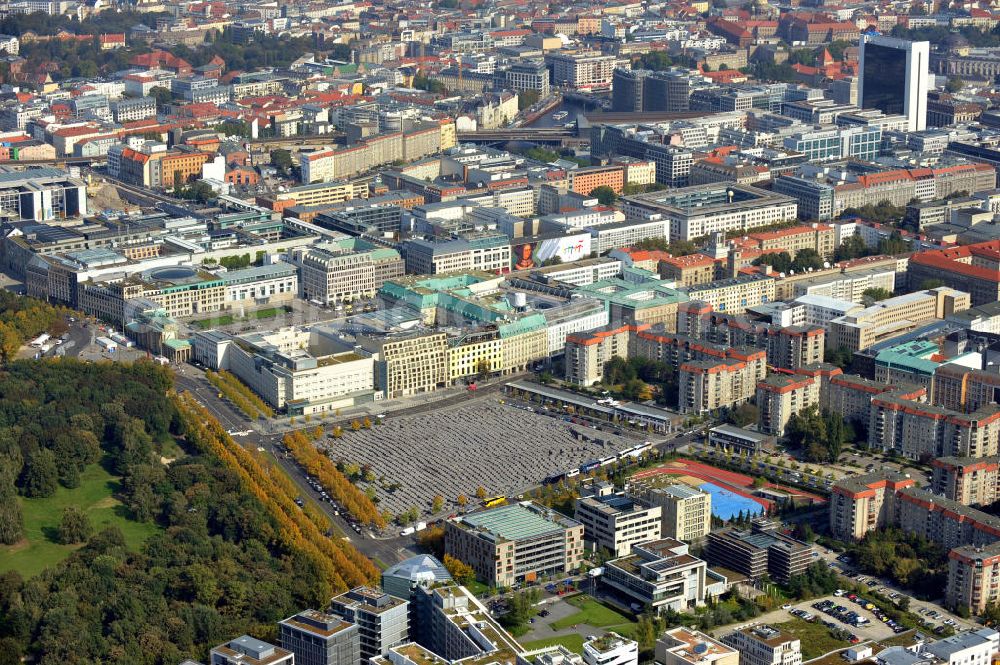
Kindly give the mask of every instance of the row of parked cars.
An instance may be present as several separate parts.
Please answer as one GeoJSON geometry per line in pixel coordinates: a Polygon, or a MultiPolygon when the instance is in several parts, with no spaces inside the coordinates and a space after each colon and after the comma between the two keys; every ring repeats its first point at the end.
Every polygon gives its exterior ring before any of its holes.
{"type": "MultiPolygon", "coordinates": [[[[851,610],[845,606],[837,604],[831,600],[825,600],[812,604],[814,608],[849,626],[860,627],[869,622],[869,619],[860,615],[857,611],[851,610]]],[[[835,629],[839,628],[836,623],[829,621],[824,621],[824,626],[835,629]]],[[[857,643],[855,640],[857,636],[850,634],[850,642],[857,643]]]]}
{"type": "Polygon", "coordinates": [[[906,627],[900,625],[888,616],[873,602],[855,594],[851,593],[845,597],[870,611],[880,621],[885,624],[897,634],[906,631],[906,627]]]}

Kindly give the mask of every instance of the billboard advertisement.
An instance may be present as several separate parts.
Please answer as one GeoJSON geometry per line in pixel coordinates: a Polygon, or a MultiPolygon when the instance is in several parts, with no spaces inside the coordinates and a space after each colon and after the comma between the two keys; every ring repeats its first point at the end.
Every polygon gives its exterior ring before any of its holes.
{"type": "Polygon", "coordinates": [[[591,237],[589,233],[580,233],[571,235],[542,239],[537,238],[520,241],[515,239],[512,249],[513,270],[526,270],[556,263],[568,263],[589,257],[591,253],[591,237]]]}

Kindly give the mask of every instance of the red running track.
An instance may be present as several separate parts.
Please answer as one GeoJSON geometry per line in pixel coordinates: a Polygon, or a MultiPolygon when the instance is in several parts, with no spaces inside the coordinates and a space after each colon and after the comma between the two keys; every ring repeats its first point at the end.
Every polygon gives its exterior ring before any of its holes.
{"type": "MultiPolygon", "coordinates": [[[[753,478],[744,474],[730,471],[692,460],[680,459],[675,461],[673,466],[667,466],[659,467],[638,473],[634,477],[641,478],[664,474],[675,475],[689,475],[718,485],[741,496],[748,498],[764,506],[769,510],[773,505],[772,501],[755,496],[746,490],[753,485],[753,478]]],[[[818,495],[773,483],[767,483],[765,487],[780,489],[790,493],[795,496],[808,498],[815,503],[825,503],[826,499],[818,495]]]]}

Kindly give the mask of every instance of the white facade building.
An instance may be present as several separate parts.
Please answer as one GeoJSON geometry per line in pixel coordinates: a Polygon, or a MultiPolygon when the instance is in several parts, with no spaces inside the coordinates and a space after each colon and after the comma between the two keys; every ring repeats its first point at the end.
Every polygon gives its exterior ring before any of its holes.
{"type": "Polygon", "coordinates": [[[611,632],[584,643],[583,650],[583,660],[586,665],[638,665],[638,645],[635,641],[626,639],[615,633],[611,632]]]}

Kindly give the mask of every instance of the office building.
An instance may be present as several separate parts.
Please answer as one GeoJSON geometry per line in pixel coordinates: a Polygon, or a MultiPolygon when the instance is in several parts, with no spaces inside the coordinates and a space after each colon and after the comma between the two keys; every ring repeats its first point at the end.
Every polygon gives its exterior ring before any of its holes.
{"type": "MultiPolygon", "coordinates": [[[[414,632],[415,639],[421,646],[437,656],[431,661],[417,659],[413,665],[427,665],[431,662],[461,662],[470,665],[488,665],[498,663],[513,665],[516,658],[524,650],[496,621],[484,605],[464,587],[452,583],[417,589],[418,614],[421,618],[418,630],[414,632]]],[[[413,645],[402,645],[391,649],[385,655],[396,665],[405,665],[393,655],[406,651],[413,645]]],[[[372,660],[372,665],[381,663],[380,659],[372,660]]]]}
{"type": "Polygon", "coordinates": [[[7,166],[0,166],[0,208],[7,214],[15,216],[15,221],[30,220],[41,222],[50,220],[83,217],[87,215],[87,206],[86,185],[82,180],[70,177],[68,172],[61,169],[49,167],[37,167],[26,171],[7,166]]]}
{"type": "Polygon", "coordinates": [[[708,635],[682,626],[667,630],[658,638],[655,648],[655,662],[664,665],[740,665],[740,652],[717,641],[708,635]]]}
{"type": "Polygon", "coordinates": [[[935,658],[942,665],[989,665],[1000,647],[1000,633],[990,627],[984,627],[952,635],[926,644],[920,654],[935,658]]]}
{"type": "Polygon", "coordinates": [[[429,275],[455,272],[496,272],[511,269],[511,243],[506,235],[488,232],[483,232],[465,237],[441,240],[410,240],[405,243],[405,260],[407,273],[429,275]]]}
{"type": "Polygon", "coordinates": [[[688,545],[677,540],[668,538],[633,546],[631,554],[605,562],[601,582],[627,600],[630,606],[639,605],[645,611],[661,612],[669,610],[684,612],[703,604],[706,596],[706,562],[690,554],[688,545]]]}
{"type": "Polygon", "coordinates": [[[225,644],[213,648],[210,652],[210,665],[295,665],[295,658],[293,653],[287,650],[257,639],[246,634],[225,644]]]}
{"type": "Polygon", "coordinates": [[[986,242],[943,249],[918,252],[910,257],[907,269],[907,275],[911,285],[917,287],[925,280],[932,279],[941,281],[947,286],[969,293],[972,306],[986,305],[1000,300],[1000,239],[986,242]]]}
{"type": "Polygon", "coordinates": [[[722,638],[722,642],[739,652],[741,665],[801,665],[802,659],[800,640],[767,625],[758,625],[735,631],[722,638]]]}
{"type": "Polygon", "coordinates": [[[861,38],[859,62],[860,77],[858,95],[861,107],[867,109],[878,109],[887,114],[900,114],[907,117],[909,131],[921,131],[927,128],[927,95],[929,88],[929,67],[930,51],[929,42],[914,42],[880,35],[862,34],[861,38]]]}
{"type": "Polygon", "coordinates": [[[279,639],[283,649],[290,651],[294,656],[294,665],[356,665],[360,660],[360,640],[357,626],[336,616],[309,609],[278,622],[279,639]]]}
{"type": "Polygon", "coordinates": [[[611,493],[610,486],[607,493],[600,493],[589,496],[585,495],[577,499],[574,517],[584,528],[584,537],[591,545],[595,551],[602,549],[610,552],[612,556],[621,557],[631,552],[634,545],[659,539],[661,534],[661,508],[657,506],[646,506],[620,493],[611,493]]]}
{"type": "Polygon", "coordinates": [[[756,395],[756,402],[759,412],[758,428],[760,432],[778,437],[783,436],[786,425],[793,414],[797,414],[810,406],[820,404],[820,379],[809,376],[781,374],[771,374],[757,384],[756,395]]]}
{"type": "Polygon", "coordinates": [[[275,409],[284,409],[293,416],[335,411],[355,404],[375,400],[374,359],[371,355],[359,352],[339,339],[332,329],[317,325],[306,328],[282,328],[269,332],[248,334],[237,336],[214,330],[195,333],[194,339],[194,357],[212,369],[230,371],[275,409]]]}
{"type": "Polygon", "coordinates": [[[919,326],[969,308],[971,303],[969,294],[947,287],[941,287],[924,291],[919,291],[879,301],[864,309],[830,321],[826,347],[830,349],[846,348],[852,351],[866,349],[878,343],[914,330],[919,326]]]}
{"type": "Polygon", "coordinates": [[[452,581],[451,576],[441,562],[431,555],[422,554],[411,557],[392,566],[381,573],[381,585],[384,591],[392,595],[412,602],[417,587],[427,588],[452,581]]]}
{"type": "Polygon", "coordinates": [[[643,112],[643,90],[646,78],[651,73],[647,70],[625,69],[617,68],[613,70],[613,79],[611,103],[612,112],[643,112]]]}
{"type": "Polygon", "coordinates": [[[625,638],[613,632],[608,632],[601,636],[588,639],[583,645],[583,661],[585,665],[638,665],[638,659],[639,651],[637,642],[625,638]]]}
{"type": "Polygon", "coordinates": [[[757,520],[750,531],[743,531],[732,528],[718,529],[709,533],[707,543],[707,558],[709,562],[743,574],[755,581],[766,575],[775,580],[786,584],[791,577],[804,573],[813,560],[813,549],[811,545],[782,534],[773,526],[757,520]]]}
{"type": "Polygon", "coordinates": [[[665,191],[622,197],[622,209],[628,220],[646,220],[661,219],[668,223],[667,233],[671,241],[693,239],[719,232],[741,231],[746,232],[758,227],[794,220],[798,214],[797,202],[791,197],[752,187],[730,183],[712,183],[665,191]]]}
{"type": "Polygon", "coordinates": [[[709,445],[723,451],[730,451],[751,457],[764,451],[766,447],[774,442],[774,438],[749,429],[737,427],[729,424],[723,424],[709,429],[708,436],[709,445]]]}
{"type": "Polygon", "coordinates": [[[550,90],[550,73],[548,67],[540,60],[520,60],[514,62],[509,68],[496,71],[494,75],[494,85],[497,90],[511,89],[520,92],[532,91],[538,93],[539,99],[548,97],[550,90]]]}
{"type": "Polygon", "coordinates": [[[526,502],[467,514],[447,521],[445,531],[445,552],[472,566],[480,580],[491,586],[510,586],[516,582],[532,581],[543,575],[565,573],[576,570],[582,560],[584,545],[584,529],[582,525],[539,505],[526,502]]]}
{"type": "Polygon", "coordinates": [[[227,271],[220,275],[225,289],[225,308],[236,309],[241,306],[258,306],[268,304],[278,304],[294,300],[298,292],[298,272],[295,266],[280,262],[227,271]]]}
{"type": "Polygon", "coordinates": [[[436,390],[449,384],[449,348],[447,335],[443,332],[414,332],[380,336],[361,336],[358,341],[362,348],[373,354],[375,361],[375,385],[388,399],[392,399],[436,390]]]}
{"type": "Polygon", "coordinates": [[[330,612],[357,626],[360,643],[360,655],[362,659],[368,659],[385,653],[389,648],[406,642],[409,636],[408,625],[408,601],[393,596],[378,589],[367,587],[359,587],[332,598],[330,602],[330,612]]]}
{"type": "Polygon", "coordinates": [[[661,534],[664,539],[682,540],[688,543],[698,541],[708,534],[711,529],[711,494],[684,484],[676,484],[660,487],[639,484],[628,487],[628,492],[647,503],[661,508],[661,534]]]}
{"type": "Polygon", "coordinates": [[[292,260],[301,270],[301,293],[303,299],[320,302],[327,305],[348,302],[361,298],[373,298],[386,281],[402,277],[405,272],[405,263],[397,250],[378,246],[353,237],[294,250],[292,260]]]}

